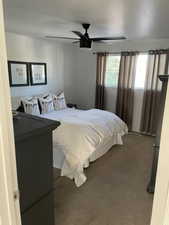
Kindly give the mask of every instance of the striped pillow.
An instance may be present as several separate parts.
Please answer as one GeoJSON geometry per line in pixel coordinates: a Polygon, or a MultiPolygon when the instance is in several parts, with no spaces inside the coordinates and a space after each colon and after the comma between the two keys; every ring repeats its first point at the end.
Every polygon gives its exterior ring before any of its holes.
{"type": "Polygon", "coordinates": [[[41,108],[41,113],[44,114],[54,111],[54,109],[53,100],[51,96],[49,95],[50,96],[45,97],[47,96],[40,98],[39,97],[39,101],[41,108]]]}
{"type": "Polygon", "coordinates": [[[61,92],[61,93],[57,95],[53,95],[53,100],[54,108],[56,111],[59,110],[66,109],[67,107],[65,99],[64,92],[61,92]]]}
{"type": "Polygon", "coordinates": [[[29,97],[31,98],[27,98],[21,99],[21,103],[23,104],[24,112],[29,114],[36,115],[40,115],[40,112],[37,98],[33,97],[29,97]]]}

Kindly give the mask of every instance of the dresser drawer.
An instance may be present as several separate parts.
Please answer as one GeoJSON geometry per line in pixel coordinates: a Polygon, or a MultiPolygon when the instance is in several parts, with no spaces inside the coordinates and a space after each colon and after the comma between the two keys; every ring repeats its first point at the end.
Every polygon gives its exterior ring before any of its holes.
{"type": "Polygon", "coordinates": [[[42,199],[36,204],[24,213],[21,215],[22,219],[22,225],[54,225],[54,206],[53,202],[54,202],[53,198],[53,194],[52,192],[46,196],[42,199]]]}
{"type": "Polygon", "coordinates": [[[44,195],[52,190],[53,186],[52,184],[53,180],[52,179],[53,171],[52,166],[53,162],[52,151],[52,132],[46,132],[40,135],[36,135],[22,141],[16,142],[16,151],[17,169],[18,179],[20,194],[20,200],[21,212],[23,212],[44,195]]]}

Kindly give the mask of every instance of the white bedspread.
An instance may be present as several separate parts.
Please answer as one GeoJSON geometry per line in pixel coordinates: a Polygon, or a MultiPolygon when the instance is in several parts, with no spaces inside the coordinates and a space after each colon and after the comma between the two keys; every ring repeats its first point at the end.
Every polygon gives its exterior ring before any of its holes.
{"type": "Polygon", "coordinates": [[[41,117],[60,121],[61,125],[54,131],[53,136],[53,144],[61,147],[64,154],[65,158],[63,165],[61,169],[61,175],[74,179],[77,186],[81,186],[86,180],[86,177],[83,171],[85,164],[92,154],[103,141],[104,140],[109,137],[115,138],[117,139],[116,144],[122,144],[122,136],[127,133],[127,127],[125,123],[118,117],[114,114],[106,111],[94,109],[84,111],[80,110],[72,109],[69,108],[64,110],[59,111],[55,111],[47,114],[41,115],[41,117]]]}

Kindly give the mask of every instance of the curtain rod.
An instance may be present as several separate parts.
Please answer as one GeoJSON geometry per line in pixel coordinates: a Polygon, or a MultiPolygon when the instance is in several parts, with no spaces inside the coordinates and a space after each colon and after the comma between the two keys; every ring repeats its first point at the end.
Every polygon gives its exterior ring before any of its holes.
{"type": "Polygon", "coordinates": [[[141,50],[143,51],[133,50],[128,50],[116,52],[111,52],[107,51],[106,53],[106,51],[100,52],[102,51],[94,52],[92,53],[95,54],[102,53],[115,54],[121,54],[121,52],[126,52],[124,51],[129,52],[127,51],[131,52],[129,51],[133,52],[132,51],[140,53],[147,53],[153,51],[161,51],[159,50],[164,51],[169,51],[169,48],[165,48],[167,49],[163,49],[149,50],[143,50],[145,51],[141,50]]]}
{"type": "MultiPolygon", "coordinates": [[[[105,52],[104,51],[102,52],[98,51],[100,52],[92,52],[94,55],[99,53],[103,53],[114,54],[121,54],[121,51],[117,52],[107,52],[109,51],[105,52]]],[[[143,51],[138,51],[136,52],[143,53],[148,53],[149,51],[150,50],[145,51],[147,50],[143,51]]],[[[135,51],[133,50],[126,50],[129,51],[135,51]]],[[[122,50],[122,52],[123,52],[123,51],[122,50]]]]}

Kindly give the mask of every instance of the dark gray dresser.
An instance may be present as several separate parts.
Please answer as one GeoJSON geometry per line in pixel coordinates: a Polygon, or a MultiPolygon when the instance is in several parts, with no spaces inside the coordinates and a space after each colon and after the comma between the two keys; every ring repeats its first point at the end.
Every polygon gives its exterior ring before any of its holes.
{"type": "Polygon", "coordinates": [[[21,213],[22,225],[54,225],[54,215],[53,192],[53,169],[52,167],[53,163],[52,140],[52,131],[57,128],[60,124],[59,122],[45,119],[37,117],[22,113],[20,113],[13,119],[14,125],[15,142],[16,152],[17,170],[18,180],[20,195],[20,205],[21,213]]]}

